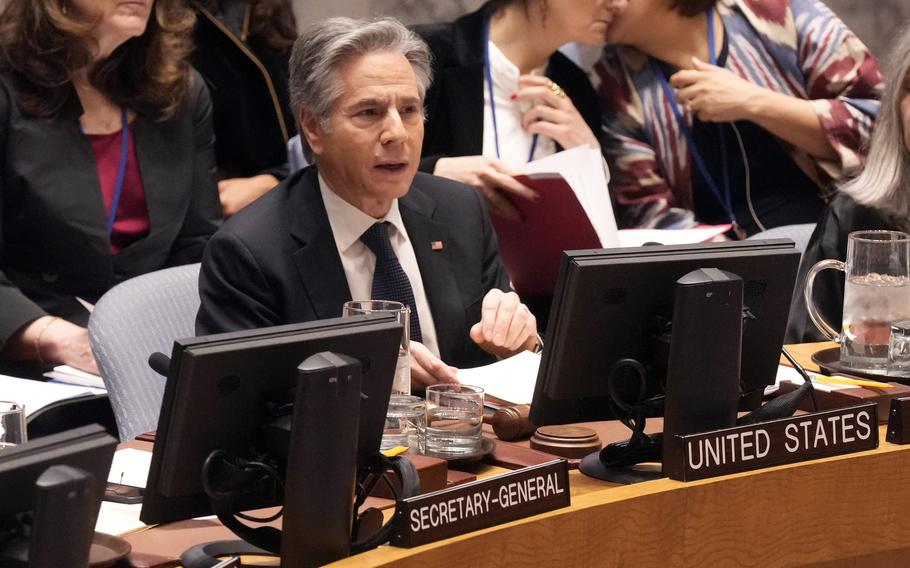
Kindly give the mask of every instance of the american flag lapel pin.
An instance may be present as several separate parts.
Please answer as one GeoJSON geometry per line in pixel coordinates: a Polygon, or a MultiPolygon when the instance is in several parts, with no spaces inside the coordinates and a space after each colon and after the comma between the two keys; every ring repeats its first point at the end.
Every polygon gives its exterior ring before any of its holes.
{"type": "Polygon", "coordinates": [[[443,249],[444,247],[443,242],[439,240],[434,240],[436,241],[431,241],[430,246],[431,244],[431,250],[435,251],[439,251],[443,249]]]}

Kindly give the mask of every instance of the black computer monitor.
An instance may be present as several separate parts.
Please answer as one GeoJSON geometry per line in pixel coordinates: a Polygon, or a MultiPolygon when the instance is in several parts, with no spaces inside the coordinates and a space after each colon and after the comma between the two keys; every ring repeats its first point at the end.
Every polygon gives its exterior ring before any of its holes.
{"type": "Polygon", "coordinates": [[[19,446],[0,451],[0,558],[0,566],[30,566],[34,567],[76,565],[87,565],[89,548],[117,441],[98,425],[91,425],[35,439],[19,446]]]}
{"type": "MultiPolygon", "coordinates": [[[[275,440],[267,438],[268,424],[273,423],[276,408],[293,403],[299,364],[314,354],[329,351],[355,358],[361,362],[363,398],[360,405],[357,453],[363,461],[379,450],[403,327],[391,316],[371,315],[348,318],[339,318],[246,331],[213,335],[175,341],[156,434],[152,460],[140,517],[145,523],[161,523],[212,514],[212,507],[201,482],[203,463],[216,448],[243,459],[254,459],[274,453],[275,440]]],[[[280,504],[280,496],[255,492],[238,498],[236,510],[247,510],[280,504]]]]}
{"type": "MultiPolygon", "coordinates": [[[[563,257],[547,333],[547,346],[543,354],[531,409],[530,420],[538,426],[542,425],[613,419],[607,387],[607,377],[614,364],[621,359],[632,358],[659,368],[667,353],[659,338],[661,325],[671,318],[677,280],[692,271],[702,268],[717,268],[739,276],[744,282],[744,311],[740,379],[743,409],[759,406],[764,387],[774,383],[800,254],[791,240],[781,239],[665,246],[659,245],[633,248],[567,251],[563,257]]],[[[704,342],[711,342],[711,330],[705,330],[704,342]]]]}

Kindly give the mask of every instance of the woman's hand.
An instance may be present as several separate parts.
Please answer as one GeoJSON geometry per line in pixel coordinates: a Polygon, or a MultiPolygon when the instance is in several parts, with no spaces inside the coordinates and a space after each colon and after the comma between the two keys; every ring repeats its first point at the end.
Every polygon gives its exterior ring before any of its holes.
{"type": "Polygon", "coordinates": [[[439,176],[449,178],[469,185],[479,190],[486,200],[491,211],[511,220],[520,220],[520,215],[518,211],[509,199],[509,194],[532,200],[538,199],[537,193],[514,179],[515,173],[510,170],[498,159],[484,156],[466,156],[464,157],[441,158],[437,161],[433,174],[439,176]]]}
{"type": "Polygon", "coordinates": [[[548,136],[565,149],[585,144],[594,149],[600,149],[599,141],[569,98],[561,88],[546,77],[534,75],[524,75],[519,78],[519,89],[512,97],[517,101],[532,105],[522,118],[522,126],[528,133],[548,136]]]}
{"type": "Polygon", "coordinates": [[[90,347],[87,329],[57,317],[51,316],[44,316],[27,324],[9,339],[4,349],[5,353],[15,359],[26,361],[43,361],[66,364],[88,372],[98,374],[98,368],[90,347]]]}
{"type": "Polygon", "coordinates": [[[770,90],[750,83],[726,69],[705,63],[693,57],[693,69],[679,71],[670,78],[670,84],[677,89],[677,98],[680,103],[697,114],[700,120],[714,122],[732,122],[740,120],[750,120],[774,135],[818,158],[830,160],[836,159],[837,155],[810,101],[770,90]]]}
{"type": "Polygon", "coordinates": [[[740,120],[751,119],[749,105],[764,93],[764,89],[745,80],[726,69],[703,62],[697,58],[693,58],[694,69],[678,71],[670,77],[669,83],[677,90],[677,99],[679,103],[698,115],[700,120],[708,122],[734,122],[740,120]]]}

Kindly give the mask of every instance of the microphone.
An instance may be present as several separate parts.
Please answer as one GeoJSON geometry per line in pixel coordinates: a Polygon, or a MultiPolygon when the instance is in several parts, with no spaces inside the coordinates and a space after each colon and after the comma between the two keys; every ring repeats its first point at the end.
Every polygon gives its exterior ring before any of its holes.
{"type": "Polygon", "coordinates": [[[167,377],[171,363],[171,359],[162,353],[158,352],[153,352],[149,357],[148,362],[149,366],[156,372],[162,376],[167,377]]]}

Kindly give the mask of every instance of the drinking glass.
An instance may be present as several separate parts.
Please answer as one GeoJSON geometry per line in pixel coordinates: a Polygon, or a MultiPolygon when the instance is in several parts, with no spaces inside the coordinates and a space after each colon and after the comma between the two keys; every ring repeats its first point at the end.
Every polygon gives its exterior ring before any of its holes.
{"type": "Polygon", "coordinates": [[[473,386],[449,383],[432,385],[426,388],[427,414],[426,443],[426,454],[434,456],[448,458],[455,458],[477,454],[481,451],[482,443],[481,431],[483,414],[484,392],[482,388],[473,386]]]}
{"type": "Polygon", "coordinates": [[[873,371],[886,372],[892,323],[910,318],[910,234],[894,231],[858,231],[849,234],[846,262],[828,259],[816,263],[808,272],[804,293],[810,319],[823,334],[841,344],[840,363],[845,367],[873,371]],[[846,275],[842,325],[840,333],[824,320],[813,301],[814,278],[820,271],[829,268],[843,271],[846,275]]]}
{"type": "Polygon", "coordinates": [[[396,447],[406,447],[418,453],[423,453],[425,448],[426,416],[426,402],[417,396],[398,394],[393,394],[390,398],[381,445],[381,450],[386,450],[396,447]]]}
{"type": "Polygon", "coordinates": [[[18,403],[6,401],[0,401],[0,451],[7,448],[16,446],[23,443],[27,440],[25,413],[24,407],[18,403]]]}
{"type": "Polygon", "coordinates": [[[408,306],[399,302],[383,300],[357,300],[347,302],[343,305],[342,316],[347,317],[366,314],[383,313],[394,314],[398,322],[403,325],[403,333],[393,382],[392,393],[409,395],[411,393],[410,386],[410,335],[409,331],[410,311],[408,306]]]}

